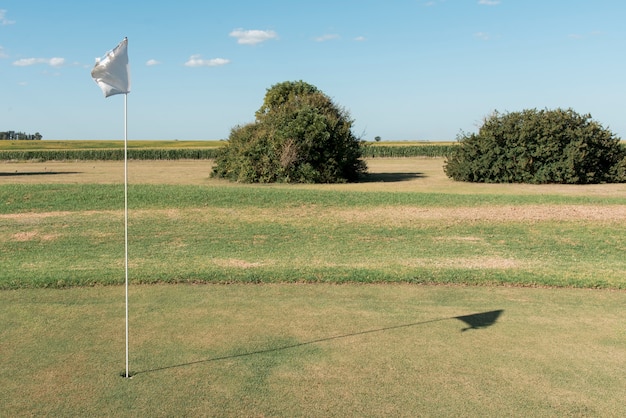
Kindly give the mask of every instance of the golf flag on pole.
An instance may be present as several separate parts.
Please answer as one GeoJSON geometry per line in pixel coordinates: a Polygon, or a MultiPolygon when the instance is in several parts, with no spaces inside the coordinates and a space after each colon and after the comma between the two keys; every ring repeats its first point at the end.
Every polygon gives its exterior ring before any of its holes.
{"type": "Polygon", "coordinates": [[[128,39],[124,38],[115,49],[106,53],[104,57],[97,60],[95,65],[91,72],[91,75],[103,92],[105,97],[118,94],[124,94],[124,218],[125,264],[125,314],[126,330],[125,334],[126,346],[126,368],[124,376],[127,378],[131,377],[129,369],[129,298],[128,285],[129,281],[128,260],[128,194],[127,133],[127,98],[130,91],[130,83],[129,64],[127,51],[128,39]]]}
{"type": "Polygon", "coordinates": [[[128,43],[128,39],[124,38],[113,50],[106,53],[104,57],[96,59],[96,63],[91,72],[92,77],[102,90],[105,97],[107,97],[118,94],[126,94],[130,92],[130,74],[127,50],[128,43]]]}

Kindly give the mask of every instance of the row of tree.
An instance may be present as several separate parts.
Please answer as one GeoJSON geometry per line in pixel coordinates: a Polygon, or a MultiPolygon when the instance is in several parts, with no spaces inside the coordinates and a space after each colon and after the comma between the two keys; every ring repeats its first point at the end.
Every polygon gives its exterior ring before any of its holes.
{"type": "Polygon", "coordinates": [[[44,137],[38,132],[34,134],[28,134],[23,132],[9,131],[0,132],[0,140],[40,140],[44,137]]]}

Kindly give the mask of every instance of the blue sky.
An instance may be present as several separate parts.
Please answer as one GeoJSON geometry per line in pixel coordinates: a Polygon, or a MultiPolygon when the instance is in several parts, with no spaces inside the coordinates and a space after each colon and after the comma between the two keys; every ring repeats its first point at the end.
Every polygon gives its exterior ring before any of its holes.
{"type": "Polygon", "coordinates": [[[128,100],[128,139],[226,139],[232,127],[252,121],[268,87],[286,80],[302,80],[315,85],[347,109],[355,120],[354,134],[370,140],[379,135],[384,140],[454,140],[460,131],[474,132],[491,111],[516,111],[529,108],[570,108],[588,114],[626,140],[626,2],[615,0],[335,0],[198,1],[182,0],[178,2],[61,0],[0,0],[0,129],[42,133],[45,139],[123,139],[123,96],[104,97],[90,75],[95,60],[128,36],[132,87],[128,100]]]}

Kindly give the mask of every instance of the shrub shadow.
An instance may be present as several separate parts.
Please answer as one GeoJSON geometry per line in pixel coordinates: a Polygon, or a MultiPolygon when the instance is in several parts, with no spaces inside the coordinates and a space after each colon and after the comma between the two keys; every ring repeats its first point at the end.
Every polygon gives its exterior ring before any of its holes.
{"type": "Polygon", "coordinates": [[[27,176],[50,175],[74,174],[81,174],[81,172],[65,172],[49,171],[27,172],[16,172],[18,171],[10,173],[11,172],[0,172],[0,177],[10,177],[27,176]]]}
{"type": "Polygon", "coordinates": [[[368,334],[377,333],[404,328],[408,328],[438,322],[454,319],[460,320],[470,326],[460,330],[463,332],[470,330],[477,330],[486,328],[495,324],[503,311],[503,310],[492,311],[453,317],[436,319],[375,329],[328,337],[318,339],[294,344],[237,354],[233,354],[201,360],[176,365],[166,366],[148,370],[133,372],[130,374],[133,376],[195,365],[257,355],[285,350],[329,341],[350,338],[368,334]]]}
{"type": "Polygon", "coordinates": [[[397,182],[408,181],[425,177],[424,173],[416,172],[414,173],[369,173],[362,176],[358,181],[362,183],[383,182],[397,182]]]}

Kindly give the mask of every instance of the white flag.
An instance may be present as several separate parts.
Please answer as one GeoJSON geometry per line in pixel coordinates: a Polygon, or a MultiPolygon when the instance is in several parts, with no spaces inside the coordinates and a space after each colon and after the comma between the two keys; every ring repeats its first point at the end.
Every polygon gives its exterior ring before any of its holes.
{"type": "Polygon", "coordinates": [[[106,53],[106,55],[100,59],[96,59],[96,63],[91,72],[92,77],[102,90],[106,98],[116,94],[126,94],[130,92],[130,75],[127,50],[128,43],[128,39],[124,38],[115,49],[106,53]]]}

